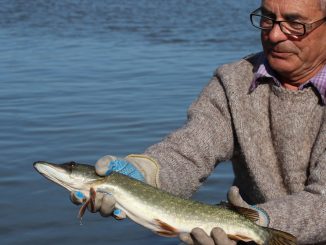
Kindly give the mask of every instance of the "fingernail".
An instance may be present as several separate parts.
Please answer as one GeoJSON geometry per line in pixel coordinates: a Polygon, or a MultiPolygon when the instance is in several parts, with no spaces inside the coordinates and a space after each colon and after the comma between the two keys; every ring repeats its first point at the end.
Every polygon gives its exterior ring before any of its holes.
{"type": "Polygon", "coordinates": [[[119,216],[121,214],[121,210],[119,209],[115,209],[113,212],[114,215],[119,216]]]}
{"type": "Polygon", "coordinates": [[[80,191],[76,191],[75,194],[76,197],[80,199],[82,199],[86,196],[80,191]]]}

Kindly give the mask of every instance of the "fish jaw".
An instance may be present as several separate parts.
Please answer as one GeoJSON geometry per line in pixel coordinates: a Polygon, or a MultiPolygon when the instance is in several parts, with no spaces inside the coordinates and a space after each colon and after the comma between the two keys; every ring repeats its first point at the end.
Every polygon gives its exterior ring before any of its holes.
{"type": "MultiPolygon", "coordinates": [[[[84,193],[84,194],[88,194],[91,187],[92,183],[101,177],[98,176],[97,178],[95,174],[90,174],[87,170],[79,169],[79,165],[73,162],[62,164],[55,164],[42,161],[38,161],[33,164],[34,168],[42,175],[46,178],[63,187],[69,191],[80,191],[84,193]]],[[[94,168],[92,171],[94,172],[94,168]]]]}

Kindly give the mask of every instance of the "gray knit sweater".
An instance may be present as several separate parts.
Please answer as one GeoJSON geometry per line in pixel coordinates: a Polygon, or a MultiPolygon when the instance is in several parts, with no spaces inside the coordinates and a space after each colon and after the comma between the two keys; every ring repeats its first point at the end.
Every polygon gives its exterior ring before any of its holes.
{"type": "Polygon", "coordinates": [[[190,107],[188,113],[188,120],[184,127],[172,133],[161,142],[148,148],[145,153],[156,159],[160,165],[160,180],[161,188],[178,195],[189,197],[202,183],[213,170],[217,163],[227,160],[232,160],[235,176],[234,184],[238,186],[242,196],[249,204],[259,204],[270,216],[270,227],[287,231],[297,236],[299,243],[304,244],[326,241],[326,138],[325,107],[318,103],[318,97],[311,88],[300,91],[290,91],[267,82],[260,85],[250,94],[249,88],[253,79],[253,71],[260,53],[232,64],[225,65],[218,69],[209,84],[204,88],[199,97],[190,107]]]}

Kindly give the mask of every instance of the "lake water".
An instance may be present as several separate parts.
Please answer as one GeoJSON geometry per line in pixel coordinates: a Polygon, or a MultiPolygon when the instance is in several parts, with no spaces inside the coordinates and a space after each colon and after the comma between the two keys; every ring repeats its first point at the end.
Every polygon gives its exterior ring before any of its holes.
{"type": "MultiPolygon", "coordinates": [[[[120,222],[94,214],[86,213],[82,226],[76,217],[78,208],[69,201],[68,192],[44,179],[32,167],[33,161],[42,160],[59,163],[73,160],[86,163],[93,163],[100,157],[107,154],[122,156],[131,153],[141,153],[150,145],[159,141],[170,132],[183,125],[188,107],[208,81],[217,66],[236,60],[250,53],[260,50],[259,32],[250,26],[249,13],[259,6],[260,1],[218,0],[63,0],[0,0],[0,7],[0,160],[0,244],[178,244],[178,239],[162,238],[129,220],[120,222]]],[[[208,203],[215,203],[225,198],[225,194],[232,182],[233,174],[229,163],[222,163],[194,197],[208,203]]]]}

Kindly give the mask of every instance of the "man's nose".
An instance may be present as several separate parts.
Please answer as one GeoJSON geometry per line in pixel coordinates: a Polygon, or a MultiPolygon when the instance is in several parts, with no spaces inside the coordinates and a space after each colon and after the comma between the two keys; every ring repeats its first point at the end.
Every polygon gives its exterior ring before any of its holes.
{"type": "Polygon", "coordinates": [[[284,32],[283,33],[279,24],[275,23],[272,29],[268,31],[269,40],[274,43],[275,43],[286,40],[287,38],[288,40],[288,37],[284,32]]]}

